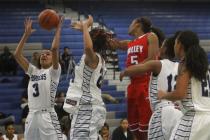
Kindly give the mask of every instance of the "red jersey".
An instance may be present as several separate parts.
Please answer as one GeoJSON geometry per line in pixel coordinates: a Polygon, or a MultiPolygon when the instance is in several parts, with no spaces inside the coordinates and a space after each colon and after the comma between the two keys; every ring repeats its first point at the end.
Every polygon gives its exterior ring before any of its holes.
{"type": "MultiPolygon", "coordinates": [[[[151,33],[146,33],[148,34],[145,34],[130,42],[129,41],[127,53],[126,66],[127,67],[141,63],[148,57],[148,46],[149,48],[148,39],[148,35],[151,33]]],[[[143,74],[136,76],[131,77],[131,82],[138,81],[142,82],[144,81],[148,81],[150,74],[151,73],[146,73],[144,74],[143,74]]]]}

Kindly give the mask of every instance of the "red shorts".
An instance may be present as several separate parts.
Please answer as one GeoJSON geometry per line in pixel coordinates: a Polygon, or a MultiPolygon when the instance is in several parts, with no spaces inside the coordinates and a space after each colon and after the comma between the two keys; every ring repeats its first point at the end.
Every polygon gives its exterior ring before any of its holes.
{"type": "Polygon", "coordinates": [[[148,95],[148,91],[149,81],[147,82],[135,83],[131,83],[128,87],[127,92],[128,90],[128,99],[127,97],[128,105],[128,118],[130,130],[133,131],[147,132],[148,128],[149,121],[152,114],[151,107],[150,109],[150,104],[148,95]]]}

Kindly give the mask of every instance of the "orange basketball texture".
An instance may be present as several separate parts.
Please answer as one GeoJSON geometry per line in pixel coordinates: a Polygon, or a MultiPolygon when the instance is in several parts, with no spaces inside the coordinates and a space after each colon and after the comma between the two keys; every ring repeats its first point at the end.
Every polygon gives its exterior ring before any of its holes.
{"type": "Polygon", "coordinates": [[[59,23],[59,17],[57,13],[55,13],[57,12],[51,9],[46,9],[44,10],[39,14],[38,18],[39,24],[43,29],[50,30],[54,28],[56,28],[59,23]]]}

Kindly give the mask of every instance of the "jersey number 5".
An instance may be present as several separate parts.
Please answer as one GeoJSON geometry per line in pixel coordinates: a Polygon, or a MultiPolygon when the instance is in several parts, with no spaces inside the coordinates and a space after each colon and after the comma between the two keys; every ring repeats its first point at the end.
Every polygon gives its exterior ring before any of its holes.
{"type": "Polygon", "coordinates": [[[39,92],[38,83],[34,83],[32,86],[34,89],[33,95],[34,97],[38,97],[39,96],[39,92]]]}
{"type": "Polygon", "coordinates": [[[136,64],[134,65],[138,64],[138,58],[135,54],[134,56],[131,56],[131,64],[134,64],[132,65],[136,64]]]}

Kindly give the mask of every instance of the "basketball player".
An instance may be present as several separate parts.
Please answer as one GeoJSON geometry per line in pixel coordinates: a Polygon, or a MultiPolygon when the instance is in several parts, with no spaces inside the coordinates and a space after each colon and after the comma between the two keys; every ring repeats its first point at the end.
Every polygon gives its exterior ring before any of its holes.
{"type": "MultiPolygon", "coordinates": [[[[159,47],[164,39],[164,35],[160,30],[156,28],[152,28],[151,21],[145,17],[144,17],[134,19],[129,27],[128,31],[129,35],[133,36],[135,39],[131,41],[127,41],[127,40],[119,42],[115,40],[112,42],[112,46],[117,49],[127,50],[127,54],[126,67],[139,64],[139,63],[143,63],[149,60],[155,59],[158,53],[159,47]]],[[[129,126],[130,130],[133,132],[138,140],[147,140],[148,125],[152,112],[150,108],[150,105],[148,97],[148,88],[150,76],[150,71],[141,75],[135,76],[130,76],[131,82],[127,89],[128,116],[129,126]]]]}
{"type": "Polygon", "coordinates": [[[22,54],[24,45],[27,40],[30,36],[35,30],[32,27],[32,21],[29,17],[25,21],[25,31],[15,51],[15,58],[16,60],[30,78],[28,86],[28,99],[29,113],[26,120],[25,125],[25,129],[24,136],[26,140],[62,140],[62,134],[60,129],[60,125],[58,121],[56,112],[54,110],[54,101],[61,71],[58,58],[60,38],[61,26],[63,21],[62,17],[59,24],[57,27],[53,41],[52,46],[50,50],[42,50],[40,58],[40,68],[36,67],[30,63],[28,61],[22,54]]]}
{"type": "Polygon", "coordinates": [[[174,90],[178,69],[178,64],[177,62],[173,62],[175,56],[174,51],[174,47],[175,37],[171,37],[171,38],[166,39],[163,44],[160,51],[160,56],[162,60],[152,60],[148,61],[143,64],[139,64],[128,68],[121,72],[120,77],[121,81],[124,76],[131,76],[144,73],[150,71],[152,72],[151,80],[150,81],[149,96],[151,107],[153,111],[152,117],[151,117],[149,125],[148,139],[151,140],[168,140],[170,137],[172,131],[177,122],[183,114],[180,110],[176,109],[175,108],[174,104],[170,101],[166,100],[161,100],[160,102],[157,98],[158,90],[169,91],[174,90]],[[166,119],[169,118],[171,119],[166,119]]]}
{"type": "Polygon", "coordinates": [[[64,109],[68,112],[73,115],[70,133],[70,140],[98,140],[98,132],[104,124],[106,116],[106,110],[104,106],[104,103],[101,96],[101,86],[106,70],[105,65],[105,61],[106,51],[109,46],[109,36],[103,29],[93,28],[89,33],[88,29],[93,23],[93,19],[91,15],[87,20],[78,22],[72,24],[72,28],[79,30],[83,32],[84,48],[84,53],[80,61],[80,63],[76,65],[75,70],[75,77],[70,81],[70,85],[68,90],[64,104],[64,109]]]}
{"type": "Polygon", "coordinates": [[[210,74],[208,70],[208,61],[207,56],[204,50],[200,47],[199,42],[199,38],[194,32],[190,31],[182,31],[176,39],[175,46],[174,51],[175,49],[175,55],[180,59],[179,70],[176,85],[176,89],[169,93],[164,91],[159,91],[158,94],[159,99],[165,99],[173,101],[180,100],[183,106],[186,111],[184,115],[183,115],[175,128],[172,133],[170,140],[210,140],[210,134],[208,131],[210,128],[210,107],[209,109],[210,103],[210,74]]]}

